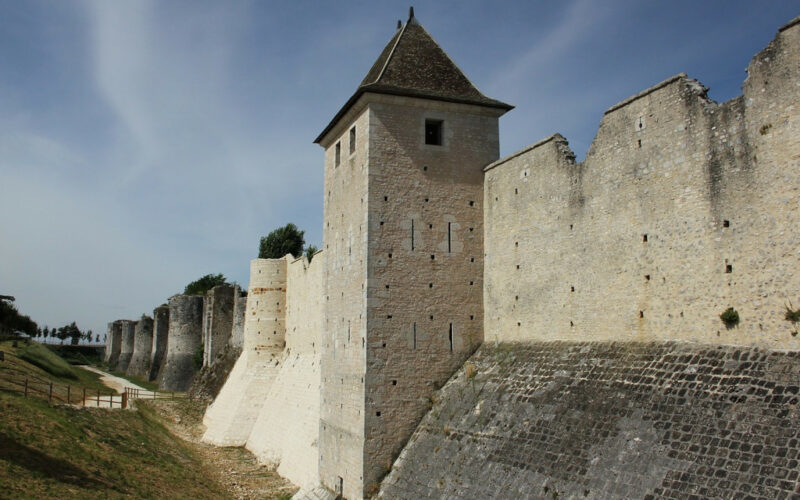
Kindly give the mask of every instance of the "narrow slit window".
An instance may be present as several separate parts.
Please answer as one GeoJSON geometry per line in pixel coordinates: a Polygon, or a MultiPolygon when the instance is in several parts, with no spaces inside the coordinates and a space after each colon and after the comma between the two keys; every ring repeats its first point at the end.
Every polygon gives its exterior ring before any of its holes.
{"type": "Polygon", "coordinates": [[[448,232],[447,236],[448,242],[448,252],[449,254],[452,250],[451,241],[451,224],[453,223],[448,222],[448,232]]]}
{"type": "Polygon", "coordinates": [[[442,138],[443,120],[431,120],[429,119],[425,121],[425,144],[430,145],[442,145],[442,138]]]}
{"type": "Polygon", "coordinates": [[[417,327],[416,322],[413,323],[412,340],[412,347],[415,351],[417,347],[417,327]]]}
{"type": "Polygon", "coordinates": [[[453,352],[453,325],[451,322],[449,325],[449,348],[450,352],[453,352]]]}
{"type": "Polygon", "coordinates": [[[726,264],[725,268],[725,272],[728,273],[732,273],[732,265],[730,264],[726,264]]]}
{"type": "Polygon", "coordinates": [[[723,220],[723,227],[729,227],[730,225],[730,221],[728,220],[723,220]]]}
{"type": "Polygon", "coordinates": [[[335,165],[337,168],[340,164],[341,156],[341,146],[340,142],[337,142],[335,146],[335,165]]]}
{"type": "Polygon", "coordinates": [[[644,244],[645,243],[648,242],[648,236],[647,234],[643,234],[642,240],[644,244]]]}
{"type": "Polygon", "coordinates": [[[349,138],[349,150],[350,154],[354,154],[356,147],[356,127],[354,126],[350,129],[349,138]]]}
{"type": "Polygon", "coordinates": [[[350,342],[351,338],[351,324],[350,320],[348,320],[347,337],[347,341],[350,342]]]}
{"type": "Polygon", "coordinates": [[[414,230],[414,221],[415,220],[411,219],[411,249],[412,251],[415,249],[414,230]]]}

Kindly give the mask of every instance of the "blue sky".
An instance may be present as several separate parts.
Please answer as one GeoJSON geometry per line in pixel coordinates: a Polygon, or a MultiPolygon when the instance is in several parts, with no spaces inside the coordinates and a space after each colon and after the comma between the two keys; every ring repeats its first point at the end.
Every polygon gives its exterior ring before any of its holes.
{"type": "MultiPolygon", "coordinates": [[[[311,143],[354,90],[393,33],[398,19],[407,20],[408,3],[372,1],[348,2],[186,1],[0,1],[0,294],[15,295],[20,309],[42,325],[59,326],[74,320],[82,327],[103,333],[108,320],[139,317],[203,274],[220,273],[247,286],[249,260],[256,257],[259,237],[290,221],[306,230],[306,242],[322,244],[322,148],[311,143]]],[[[720,102],[739,95],[749,59],[772,39],[779,27],[800,13],[797,1],[491,1],[415,1],[416,17],[484,94],[517,106],[501,120],[501,155],[506,155],[555,132],[562,133],[582,160],[606,108],[676,73],[685,72],[710,88],[710,96],[720,102]]]]}

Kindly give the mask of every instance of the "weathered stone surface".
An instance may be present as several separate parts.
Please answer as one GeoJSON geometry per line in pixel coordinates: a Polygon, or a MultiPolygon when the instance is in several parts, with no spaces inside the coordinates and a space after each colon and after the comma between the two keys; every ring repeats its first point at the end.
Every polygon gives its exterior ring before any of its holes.
{"type": "Polygon", "coordinates": [[[232,332],[234,301],[236,290],[234,286],[225,284],[214,287],[204,295],[203,316],[203,367],[211,366],[216,358],[228,344],[232,332]]]}
{"type": "Polygon", "coordinates": [[[241,350],[243,346],[244,331],[244,327],[246,316],[246,312],[247,292],[242,292],[239,286],[237,284],[235,288],[234,299],[233,326],[232,325],[231,337],[229,342],[232,346],[237,347],[241,350]]]}
{"type": "Polygon", "coordinates": [[[320,348],[324,290],[323,283],[324,252],[317,253],[310,264],[304,256],[289,262],[287,266],[286,287],[286,344],[280,363],[280,369],[268,393],[246,445],[262,462],[278,464],[277,472],[301,487],[312,487],[319,484],[320,381],[320,348]]]}
{"type": "Polygon", "coordinates": [[[148,376],[149,372],[153,339],[153,319],[144,315],[136,323],[134,331],[134,348],[131,360],[126,371],[126,375],[144,378],[148,376]]]}
{"type": "Polygon", "coordinates": [[[703,85],[681,74],[608,109],[584,162],[577,164],[563,137],[556,135],[492,164],[485,174],[486,250],[484,293],[486,341],[547,340],[687,340],[709,343],[757,345],[769,348],[800,349],[800,337],[790,335],[797,328],[783,319],[787,302],[799,303],[800,275],[797,270],[800,233],[800,55],[800,23],[782,30],[750,63],[742,96],[720,105],[710,100],[703,85]],[[738,328],[726,328],[718,314],[733,306],[742,318],[738,328]]]}
{"type": "Polygon", "coordinates": [[[539,342],[484,344],[457,375],[432,399],[432,407],[382,485],[382,498],[761,498],[788,498],[800,485],[800,413],[797,406],[800,388],[800,353],[763,350],[755,348],[674,343],[539,342]]]}
{"type": "Polygon", "coordinates": [[[136,321],[128,320],[120,320],[121,339],[119,357],[115,369],[120,372],[124,373],[127,369],[133,354],[135,339],[135,335],[136,321]]]}
{"type": "Polygon", "coordinates": [[[165,362],[159,377],[159,387],[164,390],[184,392],[189,389],[194,374],[199,368],[198,357],[202,348],[202,314],[203,296],[175,295],[169,298],[169,329],[165,362]]]}
{"type": "Polygon", "coordinates": [[[153,314],[154,323],[153,324],[153,339],[149,375],[149,380],[153,381],[157,380],[164,363],[169,329],[169,305],[163,305],[154,309],[153,314]]]}
{"type": "Polygon", "coordinates": [[[247,301],[242,355],[238,359],[216,399],[208,408],[204,416],[206,428],[203,440],[208,443],[225,446],[242,446],[246,444],[274,380],[280,370],[280,363],[285,342],[286,273],[287,258],[275,259],[253,259],[250,264],[250,277],[247,301]]]}
{"type": "Polygon", "coordinates": [[[106,345],[106,355],[105,362],[111,367],[115,367],[118,361],[121,348],[121,325],[120,320],[117,320],[108,324],[108,329],[106,345]]]}

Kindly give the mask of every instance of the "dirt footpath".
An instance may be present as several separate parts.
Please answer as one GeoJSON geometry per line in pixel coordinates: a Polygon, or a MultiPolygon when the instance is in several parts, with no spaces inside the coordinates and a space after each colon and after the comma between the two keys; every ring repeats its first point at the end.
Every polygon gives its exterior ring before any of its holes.
{"type": "Polygon", "coordinates": [[[299,489],[288,481],[280,477],[273,468],[259,464],[251,453],[243,448],[222,448],[200,442],[205,429],[201,421],[207,404],[186,399],[175,400],[135,401],[136,406],[146,405],[161,416],[172,433],[187,441],[207,466],[210,474],[230,492],[230,498],[241,499],[289,499],[299,489]]]}

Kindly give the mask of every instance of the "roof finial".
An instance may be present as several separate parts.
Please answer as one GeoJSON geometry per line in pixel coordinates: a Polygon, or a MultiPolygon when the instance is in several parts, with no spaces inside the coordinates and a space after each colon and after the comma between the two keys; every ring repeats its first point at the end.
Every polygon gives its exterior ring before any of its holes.
{"type": "Polygon", "coordinates": [[[402,26],[402,24],[401,20],[398,20],[397,23],[397,30],[400,30],[402,26]]]}
{"type": "Polygon", "coordinates": [[[413,19],[414,19],[414,10],[413,6],[410,6],[409,11],[409,21],[413,19]]]}

